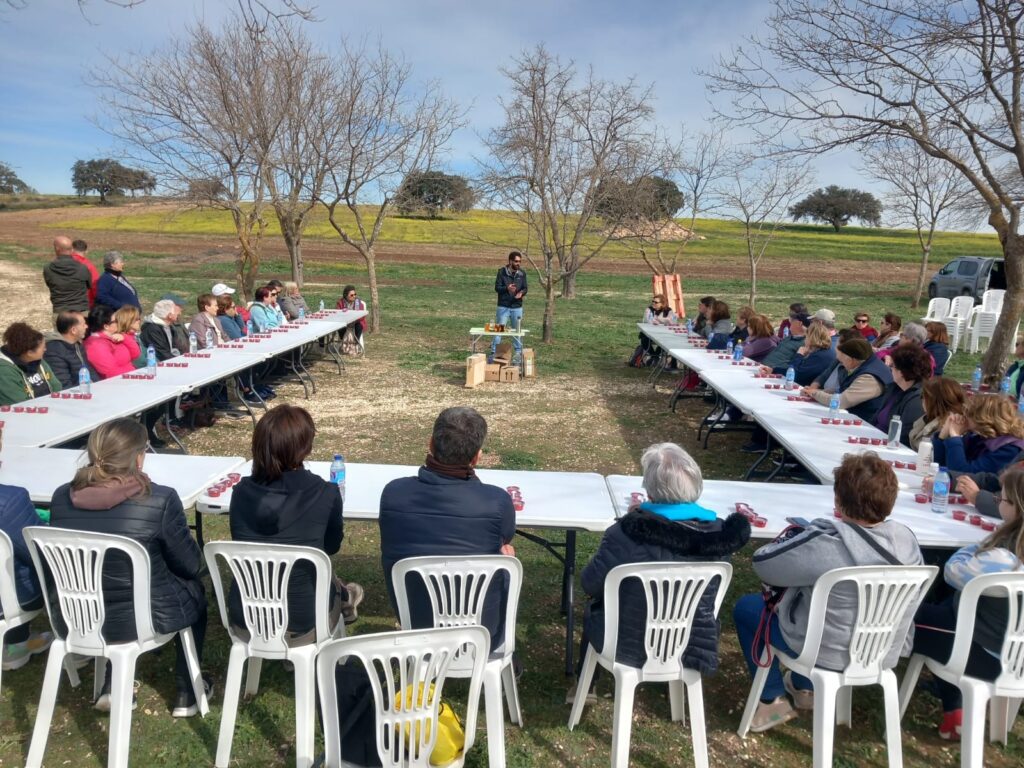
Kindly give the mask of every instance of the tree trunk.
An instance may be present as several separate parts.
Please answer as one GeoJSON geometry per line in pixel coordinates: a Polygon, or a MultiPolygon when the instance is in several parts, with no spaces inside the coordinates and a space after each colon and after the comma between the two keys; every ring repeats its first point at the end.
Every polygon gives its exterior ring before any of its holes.
{"type": "Polygon", "coordinates": [[[380,331],[380,306],[374,249],[370,246],[363,254],[367,266],[370,297],[369,315],[368,332],[373,333],[380,331]]]}
{"type": "Polygon", "coordinates": [[[1002,309],[989,346],[982,359],[982,365],[985,382],[994,385],[1001,380],[1012,348],[1017,328],[1024,306],[1024,237],[1015,233],[1008,235],[1003,243],[1004,267],[1006,279],[1006,290],[1002,309]]]}
{"type": "Polygon", "coordinates": [[[570,273],[563,275],[561,293],[562,298],[572,299],[576,298],[576,277],[577,273],[574,269],[570,273]]]}
{"type": "Polygon", "coordinates": [[[555,291],[555,280],[549,278],[545,286],[545,303],[542,333],[542,341],[549,344],[553,339],[553,330],[556,294],[555,291]]]}
{"type": "Polygon", "coordinates": [[[919,308],[925,285],[930,252],[930,243],[926,247],[922,248],[922,255],[914,297],[910,308],[919,308]]]}
{"type": "Polygon", "coordinates": [[[302,230],[302,223],[292,221],[286,216],[278,212],[278,219],[284,241],[289,254],[292,280],[302,289],[304,284],[303,271],[303,262],[301,250],[302,230]]]}
{"type": "Polygon", "coordinates": [[[752,309],[756,308],[757,280],[757,263],[755,259],[750,259],[750,285],[748,299],[748,304],[752,309]]]}

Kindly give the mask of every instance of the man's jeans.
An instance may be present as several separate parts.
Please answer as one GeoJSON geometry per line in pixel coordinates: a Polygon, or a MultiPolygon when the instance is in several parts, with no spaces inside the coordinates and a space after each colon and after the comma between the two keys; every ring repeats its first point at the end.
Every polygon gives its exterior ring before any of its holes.
{"type": "MultiPolygon", "coordinates": [[[[516,308],[510,308],[498,305],[496,315],[496,324],[503,324],[507,327],[511,326],[514,330],[517,321],[521,322],[523,311],[522,307],[516,308]]],[[[512,339],[515,351],[516,359],[520,358],[522,350],[522,342],[521,337],[517,336],[512,339]]],[[[492,359],[501,340],[501,336],[495,336],[492,343],[491,355],[492,359]]]]}

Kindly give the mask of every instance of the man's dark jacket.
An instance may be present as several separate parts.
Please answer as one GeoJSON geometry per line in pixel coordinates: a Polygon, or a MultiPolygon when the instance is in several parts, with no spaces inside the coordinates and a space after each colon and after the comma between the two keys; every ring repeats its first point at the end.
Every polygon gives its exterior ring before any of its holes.
{"type": "Polygon", "coordinates": [[[165,361],[188,351],[188,344],[180,346],[172,325],[161,325],[151,320],[147,320],[142,323],[139,335],[140,346],[144,349],[153,345],[158,361],[165,361]],[[171,338],[175,342],[173,348],[171,338]]]}
{"type": "Polygon", "coordinates": [[[498,296],[498,307],[521,308],[523,304],[522,298],[527,294],[527,278],[524,269],[518,269],[515,273],[511,273],[506,266],[498,270],[495,283],[495,290],[498,296]],[[515,294],[522,291],[523,297],[516,298],[515,294]],[[513,286],[513,290],[509,290],[509,286],[513,286]]]}
{"type": "Polygon", "coordinates": [[[50,292],[50,299],[54,313],[65,311],[89,312],[88,290],[91,284],[91,276],[87,268],[69,255],[56,256],[43,269],[43,278],[50,292]]]}
{"type": "Polygon", "coordinates": [[[66,389],[78,386],[81,367],[87,367],[90,372],[90,378],[92,382],[98,381],[102,378],[97,373],[88,363],[82,344],[68,342],[62,338],[57,338],[46,341],[46,350],[44,354],[44,359],[49,365],[54,374],[61,383],[62,387],[66,389]]]}
{"type": "Polygon", "coordinates": [[[25,527],[42,525],[26,489],[16,486],[0,484],[0,528],[11,540],[14,559],[14,581],[19,603],[24,607],[41,597],[41,593],[38,581],[28,548],[22,532],[25,527]]]}
{"type": "Polygon", "coordinates": [[[886,432],[893,416],[900,416],[901,426],[900,442],[906,447],[910,447],[910,433],[915,422],[924,415],[921,393],[924,382],[915,383],[905,391],[894,382],[887,385],[883,393],[882,402],[876,414],[876,418],[882,411],[892,398],[894,401],[889,411],[888,420],[885,424],[876,424],[882,431],[886,432]]]}
{"type": "MultiPolygon", "coordinates": [[[[585,615],[585,630],[590,644],[599,650],[604,647],[604,624],[603,597],[605,578],[614,567],[628,563],[706,561],[723,561],[746,544],[750,536],[750,522],[735,512],[724,520],[707,522],[673,521],[651,512],[636,508],[606,531],[597,552],[582,573],[581,584],[585,592],[594,598],[585,615]]],[[[616,658],[620,663],[639,668],[647,661],[643,634],[647,615],[644,589],[635,578],[622,582],[619,595],[619,629],[616,658]]],[[[714,614],[714,602],[718,584],[713,584],[707,589],[698,606],[688,645],[682,655],[683,666],[707,674],[717,671],[720,625],[714,614]]]]}
{"type": "MultiPolygon", "coordinates": [[[[174,488],[153,484],[149,495],[125,500],[108,509],[80,509],[71,502],[70,484],[64,484],[55,491],[52,499],[50,525],[55,527],[126,536],[141,543],[150,555],[152,618],[155,631],[162,633],[172,633],[195,624],[206,607],[204,588],[199,576],[203,561],[201,552],[189,529],[180,498],[174,488]]],[[[103,635],[108,640],[117,642],[135,639],[132,572],[130,562],[118,553],[111,553],[104,564],[103,587],[106,609],[103,635]]],[[[65,636],[66,626],[53,627],[60,636],[65,636]]]]}

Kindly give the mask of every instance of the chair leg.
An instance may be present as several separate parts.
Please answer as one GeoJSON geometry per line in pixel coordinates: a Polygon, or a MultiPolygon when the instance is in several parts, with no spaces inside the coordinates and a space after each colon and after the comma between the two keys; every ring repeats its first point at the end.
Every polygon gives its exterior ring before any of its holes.
{"type": "Polygon", "coordinates": [[[988,694],[987,685],[975,685],[966,680],[962,682],[963,704],[963,725],[961,737],[961,768],[982,768],[984,753],[984,726],[988,694]]]}
{"type": "Polygon", "coordinates": [[[483,680],[489,764],[489,768],[505,768],[504,713],[500,667],[495,663],[490,663],[485,667],[483,680]]]}
{"type": "Polygon", "coordinates": [[[757,708],[767,677],[769,670],[768,668],[758,668],[755,674],[745,707],[737,733],[743,739],[749,731],[750,725],[757,708]]]}
{"type": "Polygon", "coordinates": [[[835,719],[837,700],[839,689],[837,678],[832,675],[813,674],[812,679],[814,691],[813,734],[813,768],[831,768],[832,764],[835,719]]]}
{"type": "Polygon", "coordinates": [[[884,673],[882,679],[882,685],[884,697],[884,712],[886,728],[886,740],[888,756],[889,768],[902,768],[902,750],[898,684],[894,673],[890,670],[884,673]]]}
{"type": "Polygon", "coordinates": [[[41,768],[49,734],[64,661],[66,653],[63,641],[55,639],[52,643],[49,651],[32,738],[25,768],[41,768]]]}
{"type": "Polygon", "coordinates": [[[924,663],[924,657],[919,654],[913,654],[906,669],[899,691],[900,717],[904,716],[911,697],[916,687],[917,681],[924,663]]]}
{"type": "Polygon", "coordinates": [[[579,722],[586,703],[586,696],[591,684],[597,661],[596,654],[592,647],[588,645],[582,669],[577,682],[576,693],[569,720],[569,729],[573,730],[579,722]]]}
{"type": "Polygon", "coordinates": [[[293,655],[291,659],[294,665],[296,700],[295,718],[296,726],[296,768],[310,768],[314,762],[315,752],[316,693],[314,654],[316,645],[312,645],[308,653],[299,652],[293,655]]]}
{"type": "Polygon", "coordinates": [[[511,663],[504,667],[502,674],[502,684],[509,713],[509,718],[512,723],[522,727],[523,723],[521,707],[518,691],[517,681],[511,663]]]}
{"type": "Polygon", "coordinates": [[[628,768],[631,736],[632,717],[634,701],[635,688],[638,683],[638,675],[636,669],[617,664],[612,668],[615,679],[615,691],[612,740],[612,755],[611,764],[612,768],[628,768]]]}
{"type": "Polygon", "coordinates": [[[1005,745],[1008,740],[1008,712],[1010,700],[1006,697],[994,696],[989,700],[989,733],[988,740],[993,743],[1000,742],[1005,745]]]}
{"type": "Polygon", "coordinates": [[[209,711],[209,706],[198,658],[198,653],[191,628],[187,628],[179,632],[193,688],[194,693],[201,717],[205,717],[209,711]]]}
{"type": "Polygon", "coordinates": [[[671,717],[674,722],[678,722],[685,726],[686,718],[684,684],[682,680],[674,680],[669,682],[669,699],[670,703],[671,717]]]}
{"type": "Polygon", "coordinates": [[[106,680],[107,659],[104,657],[96,657],[94,661],[94,675],[93,702],[99,697],[105,684],[106,680]]]}
{"type": "Polygon", "coordinates": [[[262,663],[262,659],[255,657],[249,657],[246,668],[246,678],[244,695],[246,699],[250,699],[256,696],[259,686],[262,663]]]}
{"type": "MultiPolygon", "coordinates": [[[[690,726],[694,757],[695,768],[709,768],[709,762],[703,703],[702,684],[701,676],[697,675],[694,682],[687,683],[685,687],[690,714],[690,726]]],[[[669,685],[675,685],[674,681],[669,685]]]]}
{"type": "Polygon", "coordinates": [[[843,686],[837,691],[836,725],[845,725],[852,728],[852,696],[853,690],[852,686],[843,686]]]}
{"type": "Polygon", "coordinates": [[[224,695],[215,763],[216,768],[227,768],[229,764],[237,713],[246,649],[241,643],[232,643],[225,682],[224,695]]]}
{"type": "Polygon", "coordinates": [[[111,657],[111,697],[108,768],[127,768],[128,764],[132,711],[133,684],[135,665],[135,657],[127,654],[117,654],[111,657]]]}

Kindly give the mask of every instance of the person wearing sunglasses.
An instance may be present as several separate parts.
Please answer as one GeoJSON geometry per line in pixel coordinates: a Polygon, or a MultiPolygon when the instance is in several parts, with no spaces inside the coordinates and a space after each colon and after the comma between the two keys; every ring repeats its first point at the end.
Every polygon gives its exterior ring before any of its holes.
{"type": "Polygon", "coordinates": [[[870,316],[866,313],[861,312],[856,314],[852,328],[858,331],[865,340],[872,343],[878,336],[878,331],[870,325],[870,316]]]}
{"type": "MultiPolygon", "coordinates": [[[[523,312],[523,300],[528,290],[526,272],[521,268],[522,260],[522,253],[513,250],[509,255],[507,265],[498,270],[495,282],[495,290],[497,298],[496,324],[513,328],[521,321],[523,312]]],[[[513,341],[515,352],[514,364],[520,360],[522,351],[522,340],[520,336],[514,336],[513,341]]],[[[501,336],[495,336],[492,342],[491,356],[493,360],[501,336]]]]}

